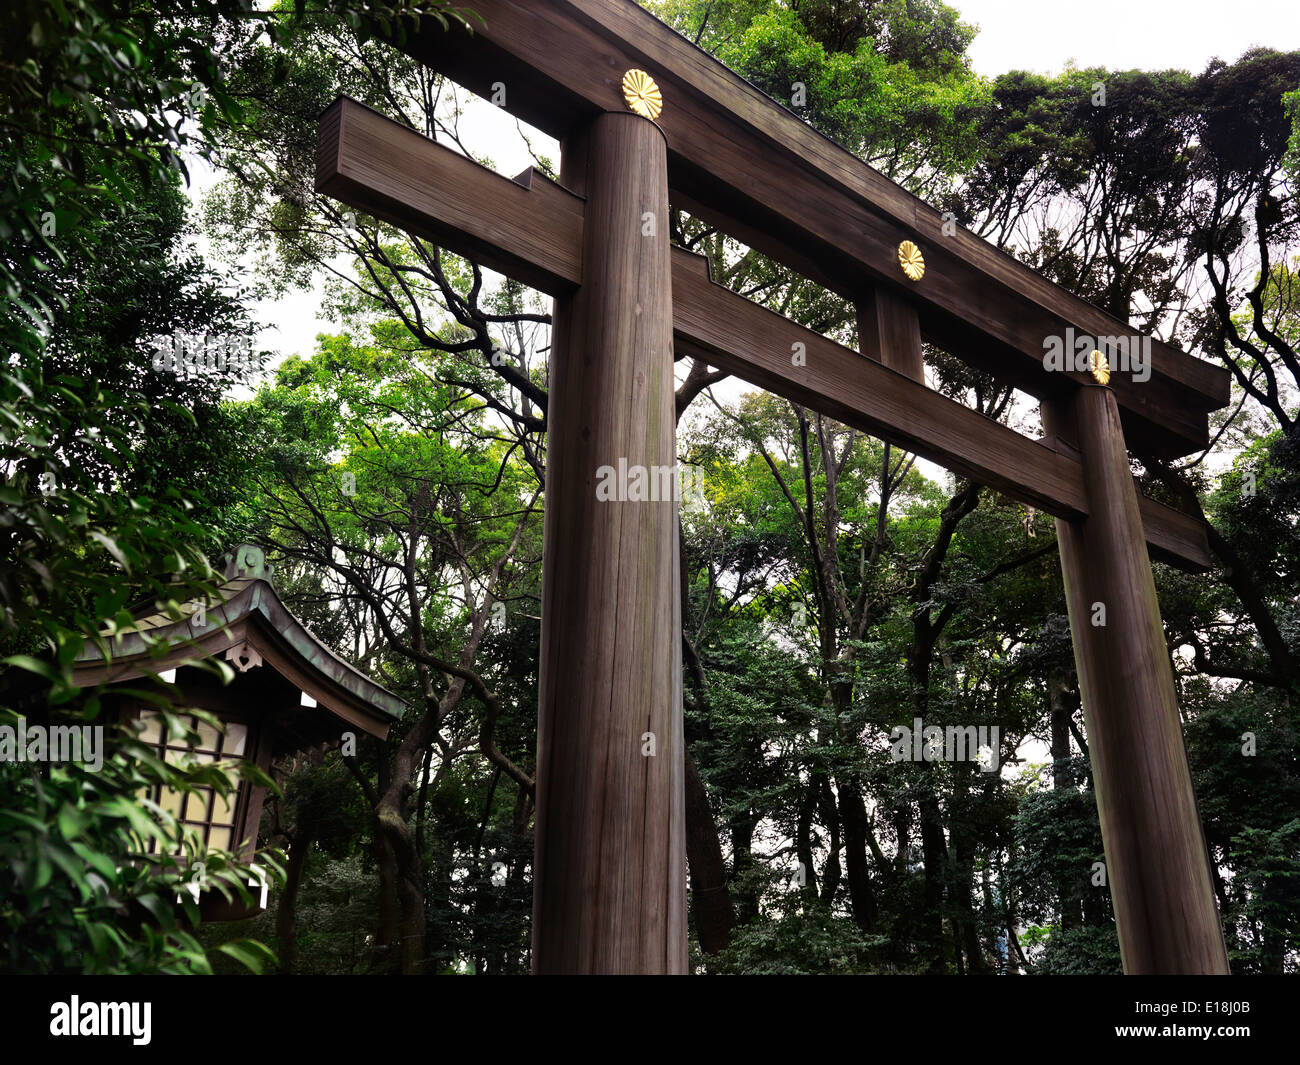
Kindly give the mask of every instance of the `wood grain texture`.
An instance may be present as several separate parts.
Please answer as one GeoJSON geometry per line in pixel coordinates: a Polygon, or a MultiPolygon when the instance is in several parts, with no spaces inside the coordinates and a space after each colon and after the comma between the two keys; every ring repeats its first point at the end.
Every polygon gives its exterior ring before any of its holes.
{"type": "MultiPolygon", "coordinates": [[[[1074,519],[1089,511],[1078,454],[1059,452],[1047,443],[1032,440],[904,375],[753,303],[709,280],[706,259],[674,248],[674,325],[677,352],[701,359],[761,387],[903,447],[1054,516],[1074,519]],[[804,365],[794,365],[791,357],[796,344],[803,345],[804,365]]],[[[1153,500],[1141,499],[1144,534],[1159,559],[1190,572],[1202,572],[1212,564],[1204,526],[1197,519],[1153,500]]]]}
{"type": "Polygon", "coordinates": [[[855,303],[860,352],[864,355],[895,371],[923,384],[925,380],[920,325],[915,307],[888,288],[871,289],[855,303]]]}
{"type": "Polygon", "coordinates": [[[1087,508],[1079,464],[885,366],[709,281],[705,259],[675,248],[674,263],[674,324],[677,351],[730,371],[756,385],[912,451],[1050,513],[1081,517],[1087,508]]]}
{"type": "MultiPolygon", "coordinates": [[[[1078,517],[1088,512],[1077,453],[1062,455],[972,411],[907,377],[747,300],[710,280],[706,259],[675,247],[671,252],[674,295],[672,310],[677,352],[700,358],[745,380],[915,452],[1057,517],[1078,517]],[[791,357],[795,344],[804,344],[805,365],[794,366],[791,357]]],[[[571,192],[537,174],[523,182],[506,179],[429,140],[357,105],[340,133],[321,128],[324,183],[331,193],[363,211],[384,198],[388,220],[415,233],[436,233],[448,249],[538,277],[534,283],[553,294],[573,291],[581,279],[582,240],[585,173],[562,174],[571,192]],[[358,158],[364,149],[358,142],[361,129],[377,130],[421,180],[389,174],[376,163],[351,165],[353,176],[346,184],[333,181],[337,158],[358,158]],[[514,203],[513,215],[525,217],[529,239],[516,241],[499,224],[499,203],[514,203]],[[412,190],[410,202],[397,200],[415,186],[437,186],[437,199],[412,190]],[[535,262],[519,267],[522,254],[535,256],[535,262]],[[454,224],[429,213],[442,211],[454,224]]],[[[1157,557],[1194,572],[1208,568],[1211,562],[1204,529],[1198,521],[1152,500],[1141,502],[1146,536],[1157,557]]]]}
{"type": "Polygon", "coordinates": [[[557,297],[549,386],[532,961],[536,973],[684,973],[687,969],[686,878],[677,503],[597,499],[599,468],[671,469],[676,484],[671,263],[668,240],[665,142],[653,123],[626,112],[599,116],[585,138],[587,200],[582,259],[584,282],[571,296],[557,297]],[[654,235],[643,235],[647,211],[656,219],[654,235]],[[643,754],[646,733],[653,737],[654,755],[643,754]]]}
{"type": "Polygon", "coordinates": [[[1214,559],[1210,551],[1206,527],[1200,519],[1155,500],[1139,494],[1138,503],[1142,527],[1150,558],[1190,573],[1205,573],[1213,567],[1214,559]]]}
{"type": "Polygon", "coordinates": [[[1116,402],[1109,388],[1094,386],[1078,390],[1072,402],[1047,406],[1044,414],[1052,432],[1076,441],[1083,457],[1090,516],[1079,522],[1057,519],[1057,533],[1110,887],[1126,974],[1227,974],[1228,961],[1212,887],[1210,868],[1187,761],[1172,672],[1148,557],[1143,545],[1138,501],[1130,471],[1116,402]],[[1105,625],[1093,625],[1094,603],[1105,605],[1105,625]]]}
{"type": "Polygon", "coordinates": [[[572,290],[581,281],[582,200],[533,170],[514,182],[346,97],[339,98],[322,116],[318,139],[315,189],[548,293],[572,290]],[[477,198],[490,189],[491,200],[477,198]]]}
{"type": "MultiPolygon", "coordinates": [[[[1136,330],[1061,288],[964,230],[945,235],[942,215],[815,131],[629,0],[556,0],[543,4],[506,0],[483,0],[475,7],[487,23],[472,36],[428,26],[403,45],[411,54],[473,90],[487,95],[496,81],[507,86],[506,108],[559,137],[595,110],[621,107],[619,83],[625,69],[643,66],[659,81],[666,103],[658,122],[668,138],[672,195],[676,201],[752,245],[852,299],[867,281],[893,288],[919,303],[924,336],[960,358],[1000,374],[1036,396],[1052,396],[1088,382],[1087,374],[1052,374],[1042,370],[1043,339],[1071,327],[1090,336],[1128,335],[1136,330]],[[897,273],[895,251],[903,238],[920,243],[928,263],[925,279],[913,286],[897,273]]],[[[1112,380],[1134,450],[1169,457],[1195,450],[1208,440],[1206,413],[1228,402],[1228,373],[1157,341],[1153,345],[1154,377],[1143,384],[1118,375],[1112,380]]]]}

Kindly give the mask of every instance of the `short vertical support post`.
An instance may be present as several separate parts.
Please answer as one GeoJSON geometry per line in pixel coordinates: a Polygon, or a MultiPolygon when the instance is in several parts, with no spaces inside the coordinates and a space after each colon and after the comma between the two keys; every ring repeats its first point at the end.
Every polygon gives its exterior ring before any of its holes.
{"type": "Polygon", "coordinates": [[[921,383],[925,383],[922,343],[918,315],[915,307],[886,288],[878,287],[868,291],[855,302],[859,340],[859,349],[862,354],[921,383]]]}

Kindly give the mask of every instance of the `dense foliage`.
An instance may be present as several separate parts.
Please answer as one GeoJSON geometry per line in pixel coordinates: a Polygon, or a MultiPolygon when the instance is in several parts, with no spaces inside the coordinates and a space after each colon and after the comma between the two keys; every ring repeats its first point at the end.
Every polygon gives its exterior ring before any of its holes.
{"type": "MultiPolygon", "coordinates": [[[[105,764],[93,772],[78,764],[0,763],[3,966],[18,971],[209,971],[209,959],[189,929],[198,911],[172,904],[186,869],[173,859],[145,856],[150,839],[159,854],[200,858],[223,893],[246,893],[247,871],[228,854],[195,854],[173,816],[137,796],[145,784],[229,789],[245,766],[163,766],[107,716],[98,693],[76,690],[70,666],[87,639],[99,640],[130,620],[130,606],[149,603],[180,617],[180,604],[211,593],[217,578],[207,558],[229,546],[242,521],[238,419],[222,402],[232,374],[160,374],[151,364],[159,340],[191,337],[246,344],[251,331],[245,306],[230,280],[210,272],[192,245],[183,192],[184,155],[212,159],[219,130],[239,121],[239,105],[224,88],[229,47],[252,36],[274,41],[289,16],[258,14],[246,0],[180,0],[148,5],[128,0],[8,4],[0,22],[3,185],[0,189],[0,277],[7,303],[0,327],[6,357],[0,375],[0,648],[0,725],[89,723],[107,729],[105,764]]],[[[264,947],[231,941],[223,952],[257,968],[268,956],[264,947]]],[[[397,21],[408,5],[368,5],[379,21],[397,21]]],[[[330,9],[360,25],[360,14],[336,3],[330,9]]]]}

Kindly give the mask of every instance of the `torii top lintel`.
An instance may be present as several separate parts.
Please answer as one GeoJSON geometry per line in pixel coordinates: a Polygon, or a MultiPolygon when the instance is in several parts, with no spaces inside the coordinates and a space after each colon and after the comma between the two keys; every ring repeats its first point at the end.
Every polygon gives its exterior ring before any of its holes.
{"type": "MultiPolygon", "coordinates": [[[[672,202],[849,299],[859,299],[874,286],[890,288],[917,307],[923,336],[944,350],[1039,397],[1052,397],[1089,380],[1084,373],[1046,371],[1043,361],[1045,337],[1064,336],[1067,327],[1090,337],[1133,336],[1139,331],[1041,276],[962,228],[945,234],[943,215],[816,131],[631,0],[473,0],[475,31],[448,30],[432,19],[394,44],[474,92],[490,97],[498,83],[506,85],[505,109],[559,139],[601,110],[623,110],[621,81],[630,67],[648,70],[663,92],[665,109],[657,120],[668,141],[672,202]],[[918,243],[926,259],[925,277],[914,283],[899,271],[896,249],[904,239],[918,243]]],[[[1129,446],[1135,453],[1168,459],[1198,450],[1208,443],[1208,412],[1227,405],[1229,373],[1153,338],[1151,377],[1141,383],[1122,373],[1112,379],[1129,446]]]]}

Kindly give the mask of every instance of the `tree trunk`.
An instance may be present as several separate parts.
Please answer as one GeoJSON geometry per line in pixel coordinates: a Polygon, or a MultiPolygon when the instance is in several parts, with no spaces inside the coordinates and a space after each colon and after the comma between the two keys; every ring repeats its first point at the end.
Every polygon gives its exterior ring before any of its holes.
{"type": "Polygon", "coordinates": [[[686,845],[697,933],[701,948],[707,954],[714,954],[726,948],[730,943],[734,917],[723,856],[707,794],[688,747],[685,753],[686,845]]]}
{"type": "Polygon", "coordinates": [[[750,810],[733,820],[729,826],[732,839],[733,863],[731,878],[737,885],[736,894],[737,925],[745,925],[759,916],[758,894],[753,884],[747,881],[747,875],[753,868],[752,842],[756,822],[750,810]]]}
{"type": "Polygon", "coordinates": [[[845,839],[845,860],[850,899],[854,921],[860,929],[869,933],[874,931],[877,923],[877,907],[869,876],[867,853],[868,819],[864,800],[856,782],[847,780],[838,783],[839,804],[845,839]]]}
{"type": "Polygon", "coordinates": [[[829,851],[823,871],[820,900],[823,905],[828,906],[832,904],[842,876],[840,858],[841,846],[838,810],[828,777],[820,769],[816,771],[817,807],[830,836],[829,851]]]}
{"type": "MultiPolygon", "coordinates": [[[[954,860],[951,891],[954,908],[954,923],[957,927],[959,942],[966,956],[967,974],[982,975],[990,971],[980,941],[978,919],[974,909],[972,886],[974,878],[975,847],[971,827],[964,818],[954,816],[951,821],[950,831],[954,860]]],[[[956,772],[969,777],[963,770],[972,768],[967,764],[953,767],[956,772]]],[[[968,783],[962,785],[963,793],[968,783]]],[[[963,795],[963,806],[967,798],[963,795]]]]}
{"type": "Polygon", "coordinates": [[[291,837],[286,872],[286,881],[277,909],[275,934],[277,943],[280,973],[286,975],[292,974],[296,963],[297,946],[296,907],[303,874],[312,842],[311,835],[304,833],[291,837]]]}
{"type": "Polygon", "coordinates": [[[397,942],[390,945],[394,948],[393,967],[403,975],[417,975],[423,970],[425,930],[423,879],[411,829],[400,810],[386,799],[381,802],[377,820],[386,851],[391,857],[391,880],[397,903],[397,942]]]}
{"type": "Polygon", "coordinates": [[[933,782],[927,778],[924,796],[920,803],[920,822],[924,867],[924,907],[921,919],[920,949],[927,960],[926,972],[931,973],[944,973],[943,901],[948,859],[939,802],[933,791],[933,782]]]}
{"type": "MultiPolygon", "coordinates": [[[[1077,783],[1071,768],[1070,725],[1073,709],[1067,694],[1067,677],[1062,670],[1053,670],[1048,677],[1053,788],[1062,791],[1073,791],[1077,783]]],[[[1061,925],[1063,930],[1079,927],[1081,921],[1081,900],[1077,886],[1078,878],[1061,874],[1056,883],[1061,925]]]]}
{"type": "Polygon", "coordinates": [[[379,893],[377,923],[372,965],[375,971],[387,973],[396,973],[400,946],[400,905],[397,888],[398,875],[396,859],[391,846],[379,828],[376,817],[373,846],[377,869],[378,889],[379,893]]]}

